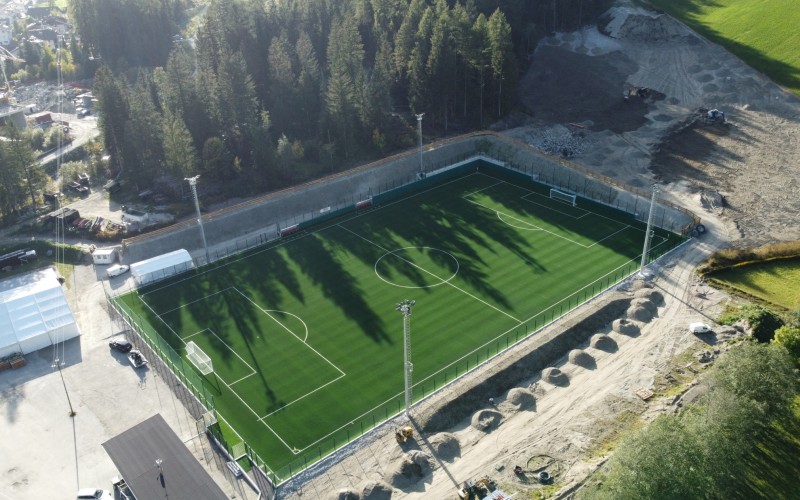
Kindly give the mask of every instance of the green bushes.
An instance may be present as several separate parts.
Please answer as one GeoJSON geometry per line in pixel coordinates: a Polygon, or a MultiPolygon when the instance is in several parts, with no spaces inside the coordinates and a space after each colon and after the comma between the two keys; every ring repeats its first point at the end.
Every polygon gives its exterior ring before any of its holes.
{"type": "MultiPolygon", "coordinates": [[[[792,360],[786,349],[777,345],[746,342],[730,350],[711,371],[708,378],[709,392],[700,403],[677,415],[662,415],[648,427],[623,440],[609,462],[601,481],[587,487],[580,497],[594,499],[729,498],[742,496],[742,491],[758,489],[748,471],[766,437],[775,430],[774,424],[794,421],[791,404],[798,393],[797,379],[792,360]]],[[[796,475],[798,463],[788,442],[784,451],[788,457],[783,467],[796,475]]],[[[792,492],[782,491],[786,496],[792,492]]]]}

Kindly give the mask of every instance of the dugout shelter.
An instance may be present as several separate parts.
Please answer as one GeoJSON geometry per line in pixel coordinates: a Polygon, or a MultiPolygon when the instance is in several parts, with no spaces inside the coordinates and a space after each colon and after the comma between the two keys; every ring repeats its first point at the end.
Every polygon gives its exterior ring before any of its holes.
{"type": "Polygon", "coordinates": [[[80,332],[54,268],[48,268],[12,278],[0,282],[0,358],[19,352],[26,354],[78,336],[80,332]]]}
{"type": "Polygon", "coordinates": [[[142,285],[163,279],[188,270],[193,268],[194,264],[188,251],[184,249],[180,249],[167,253],[163,254],[138,262],[131,264],[131,272],[137,284],[142,285]]]}

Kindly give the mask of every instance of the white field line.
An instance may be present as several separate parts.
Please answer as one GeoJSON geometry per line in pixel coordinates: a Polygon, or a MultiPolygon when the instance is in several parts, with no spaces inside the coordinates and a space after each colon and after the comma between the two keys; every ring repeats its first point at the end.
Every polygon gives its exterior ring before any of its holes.
{"type": "MultiPolygon", "coordinates": [[[[504,315],[517,322],[520,320],[500,309],[490,304],[461,288],[446,280],[442,280],[442,278],[414,263],[397,255],[395,256],[424,273],[429,275],[441,281],[464,294],[504,315]]],[[[338,225],[344,230],[350,233],[387,253],[391,253],[391,251],[343,226],[338,225]]]]}
{"type": "Polygon", "coordinates": [[[296,338],[305,346],[335,369],[344,377],[345,372],[310,345],[302,339],[291,330],[279,321],[271,314],[266,310],[261,307],[251,299],[236,288],[236,287],[232,287],[244,298],[261,311],[276,323],[296,338]]]}

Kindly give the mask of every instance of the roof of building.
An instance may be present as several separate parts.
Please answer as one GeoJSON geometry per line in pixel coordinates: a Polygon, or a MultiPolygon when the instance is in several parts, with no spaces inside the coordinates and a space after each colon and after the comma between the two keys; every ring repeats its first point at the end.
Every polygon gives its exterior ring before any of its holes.
{"type": "Polygon", "coordinates": [[[170,498],[202,500],[212,500],[227,499],[226,495],[190,452],[168,425],[159,413],[107,441],[103,446],[133,494],[141,499],[170,498]]]}

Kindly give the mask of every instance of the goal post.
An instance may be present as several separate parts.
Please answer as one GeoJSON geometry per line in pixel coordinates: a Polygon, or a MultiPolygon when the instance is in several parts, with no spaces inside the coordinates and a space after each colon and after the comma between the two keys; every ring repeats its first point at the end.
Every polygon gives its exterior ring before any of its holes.
{"type": "Polygon", "coordinates": [[[576,195],[554,188],[550,188],[550,198],[555,200],[564,202],[568,203],[573,206],[576,206],[576,195]]]}
{"type": "Polygon", "coordinates": [[[213,372],[213,365],[210,357],[206,354],[192,341],[191,341],[186,344],[187,355],[187,359],[199,370],[202,375],[207,375],[213,372]]]}

